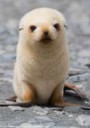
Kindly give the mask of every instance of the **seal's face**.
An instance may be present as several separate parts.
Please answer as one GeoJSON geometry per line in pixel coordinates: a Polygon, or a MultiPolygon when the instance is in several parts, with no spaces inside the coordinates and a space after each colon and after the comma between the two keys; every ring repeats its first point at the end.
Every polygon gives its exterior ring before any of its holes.
{"type": "Polygon", "coordinates": [[[26,39],[28,43],[29,41],[32,45],[33,42],[33,44],[40,43],[45,44],[49,44],[53,42],[58,39],[59,36],[60,38],[60,34],[62,37],[62,34],[64,26],[63,16],[58,14],[60,13],[58,12],[57,12],[54,10],[43,9],[39,10],[36,9],[35,11],[32,11],[25,16],[22,21],[23,21],[21,25],[23,26],[23,30],[24,36],[26,39]]]}
{"type": "Polygon", "coordinates": [[[45,43],[46,44],[51,42],[57,38],[58,33],[60,30],[60,24],[57,22],[53,24],[50,24],[46,22],[47,23],[39,23],[39,26],[38,24],[34,24],[29,26],[28,31],[30,33],[27,33],[31,36],[32,40],[34,40],[36,42],[45,43]]]}

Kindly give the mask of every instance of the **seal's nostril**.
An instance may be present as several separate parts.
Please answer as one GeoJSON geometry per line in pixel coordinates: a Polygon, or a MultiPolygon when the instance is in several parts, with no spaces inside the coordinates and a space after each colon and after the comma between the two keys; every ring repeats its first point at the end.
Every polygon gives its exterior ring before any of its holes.
{"type": "Polygon", "coordinates": [[[44,35],[47,36],[49,32],[47,30],[46,32],[45,30],[44,35]]]}

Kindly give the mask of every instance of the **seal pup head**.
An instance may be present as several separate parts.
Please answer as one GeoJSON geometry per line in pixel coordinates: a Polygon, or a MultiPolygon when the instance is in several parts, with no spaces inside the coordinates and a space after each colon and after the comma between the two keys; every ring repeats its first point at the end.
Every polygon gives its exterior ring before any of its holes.
{"type": "Polygon", "coordinates": [[[20,31],[21,29],[20,33],[21,37],[23,37],[25,42],[27,42],[33,45],[38,44],[51,44],[59,39],[60,42],[60,37],[61,39],[63,35],[64,37],[64,29],[66,25],[65,24],[65,20],[62,14],[56,10],[55,9],[45,8],[37,8],[39,9],[35,9],[26,14],[22,19],[20,23],[20,31]]]}

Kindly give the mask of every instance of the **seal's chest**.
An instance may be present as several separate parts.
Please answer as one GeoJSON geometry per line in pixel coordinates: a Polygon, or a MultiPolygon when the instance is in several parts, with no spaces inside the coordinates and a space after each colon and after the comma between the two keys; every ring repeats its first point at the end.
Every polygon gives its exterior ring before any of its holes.
{"type": "Polygon", "coordinates": [[[57,85],[53,79],[51,80],[46,81],[48,80],[39,80],[38,79],[37,84],[34,85],[35,88],[37,93],[37,98],[36,96],[37,100],[37,103],[40,104],[44,104],[48,103],[49,100],[53,92],[57,85]]]}
{"type": "Polygon", "coordinates": [[[52,65],[51,66],[49,65],[48,69],[46,65],[46,69],[44,65],[41,69],[40,67],[40,71],[37,77],[36,75],[36,79],[34,76],[35,79],[33,79],[34,85],[33,83],[35,90],[36,88],[37,96],[37,100],[38,104],[42,104],[47,103],[51,96],[53,92],[59,83],[61,82],[62,78],[59,78],[62,76],[60,75],[64,73],[62,72],[61,74],[60,66],[58,67],[57,65],[56,67],[52,65]]]}
{"type": "Polygon", "coordinates": [[[38,104],[41,103],[39,104],[43,103],[41,104],[47,103],[50,98],[52,94],[52,93],[60,81],[60,76],[61,72],[60,69],[60,65],[58,64],[52,63],[51,61],[45,62],[43,61],[42,63],[34,62],[35,63],[28,66],[30,66],[28,70],[28,74],[29,78],[28,79],[32,84],[34,87],[36,91],[38,104]]]}

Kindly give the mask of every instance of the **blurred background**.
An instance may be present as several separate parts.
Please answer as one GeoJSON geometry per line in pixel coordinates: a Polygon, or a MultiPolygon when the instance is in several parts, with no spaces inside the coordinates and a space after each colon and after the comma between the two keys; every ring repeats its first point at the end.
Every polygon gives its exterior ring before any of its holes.
{"type": "Polygon", "coordinates": [[[85,67],[86,65],[90,66],[90,0],[25,0],[0,0],[0,77],[1,81],[7,81],[11,82],[12,80],[12,76],[14,64],[16,57],[16,46],[18,42],[19,28],[19,23],[22,16],[29,11],[35,8],[44,7],[49,7],[57,9],[63,13],[66,19],[68,27],[67,34],[68,32],[68,39],[70,55],[70,67],[74,67],[78,68],[85,67]]]}

